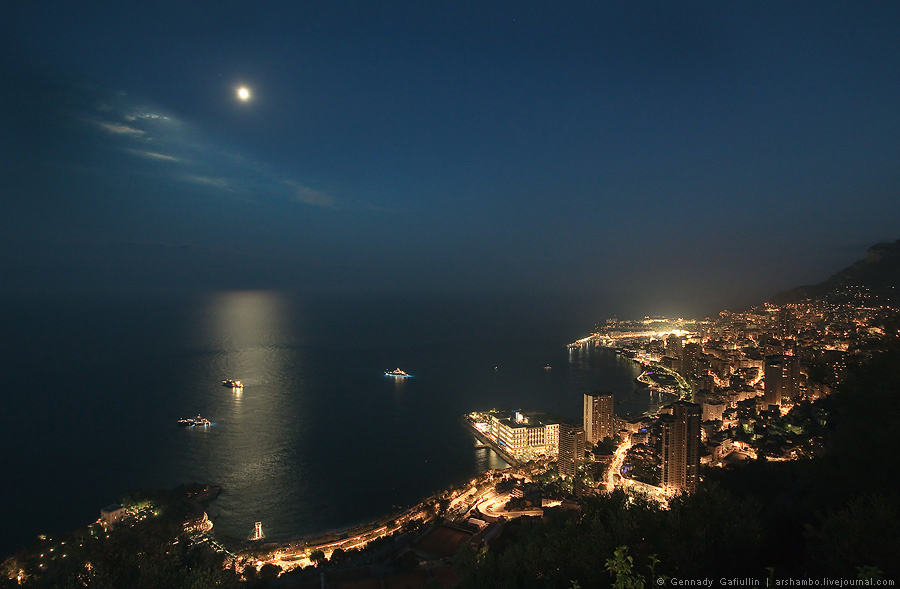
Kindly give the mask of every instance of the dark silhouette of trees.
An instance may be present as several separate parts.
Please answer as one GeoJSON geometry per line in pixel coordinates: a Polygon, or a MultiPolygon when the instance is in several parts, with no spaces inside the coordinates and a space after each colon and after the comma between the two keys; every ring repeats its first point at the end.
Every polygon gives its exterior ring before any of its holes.
{"type": "Polygon", "coordinates": [[[345,561],[350,557],[342,548],[338,548],[333,551],[329,560],[332,563],[337,564],[345,561]]]}
{"type": "Polygon", "coordinates": [[[133,526],[121,526],[97,538],[85,539],[79,547],[78,542],[66,542],[65,557],[41,558],[40,563],[30,562],[25,571],[32,575],[23,585],[30,588],[87,586],[99,589],[125,587],[139,589],[159,587],[182,588],[217,587],[240,587],[239,580],[235,574],[224,568],[224,556],[203,544],[194,545],[182,534],[180,522],[161,517],[148,519],[133,526]]]}
{"type": "Polygon", "coordinates": [[[593,450],[595,453],[603,455],[609,455],[614,454],[617,446],[616,441],[608,436],[597,442],[593,450]]]}

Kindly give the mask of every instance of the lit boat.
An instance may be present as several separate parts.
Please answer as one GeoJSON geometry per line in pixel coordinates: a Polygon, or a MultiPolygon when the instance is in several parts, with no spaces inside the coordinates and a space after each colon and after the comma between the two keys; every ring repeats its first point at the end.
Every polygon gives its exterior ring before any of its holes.
{"type": "Polygon", "coordinates": [[[222,380],[222,385],[226,387],[235,388],[242,388],[243,386],[241,382],[242,381],[230,379],[222,380]]]}
{"type": "Polygon", "coordinates": [[[194,427],[198,426],[203,427],[207,427],[211,425],[211,422],[206,418],[205,418],[198,415],[194,418],[182,418],[177,421],[177,425],[184,427],[194,427]]]}
{"type": "Polygon", "coordinates": [[[408,378],[412,376],[399,368],[392,371],[384,371],[385,376],[388,376],[402,378],[408,378]]]}
{"type": "Polygon", "coordinates": [[[552,370],[552,366],[549,364],[548,364],[543,367],[544,370],[548,371],[552,370]]]}

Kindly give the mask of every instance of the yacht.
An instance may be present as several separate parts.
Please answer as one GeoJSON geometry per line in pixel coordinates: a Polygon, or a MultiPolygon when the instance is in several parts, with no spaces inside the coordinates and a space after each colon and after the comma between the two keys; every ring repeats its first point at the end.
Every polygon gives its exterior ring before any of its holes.
{"type": "Polygon", "coordinates": [[[384,371],[385,376],[397,377],[402,378],[408,378],[412,376],[399,368],[392,371],[384,371]]]}
{"type": "Polygon", "coordinates": [[[222,380],[222,385],[226,387],[235,388],[239,388],[237,389],[243,388],[241,381],[237,380],[230,379],[222,380]]]}
{"type": "Polygon", "coordinates": [[[194,427],[198,426],[203,427],[207,427],[211,425],[211,422],[206,418],[205,418],[198,415],[194,418],[182,418],[177,421],[177,425],[184,427],[194,427]]]}

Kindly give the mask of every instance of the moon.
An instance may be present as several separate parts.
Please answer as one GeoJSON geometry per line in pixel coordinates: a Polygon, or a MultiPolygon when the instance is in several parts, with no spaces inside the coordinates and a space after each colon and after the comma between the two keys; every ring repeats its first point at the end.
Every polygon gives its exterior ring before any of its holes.
{"type": "Polygon", "coordinates": [[[250,98],[250,92],[248,88],[242,86],[242,87],[238,88],[237,93],[238,98],[242,101],[248,101],[250,98]]]}

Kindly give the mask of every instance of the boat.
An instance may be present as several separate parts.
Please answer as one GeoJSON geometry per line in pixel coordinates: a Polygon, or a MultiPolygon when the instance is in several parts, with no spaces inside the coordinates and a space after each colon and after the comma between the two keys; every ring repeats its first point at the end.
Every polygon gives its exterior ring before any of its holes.
{"type": "Polygon", "coordinates": [[[237,380],[230,379],[222,380],[222,385],[226,387],[235,388],[243,388],[241,381],[237,380]]]}
{"type": "Polygon", "coordinates": [[[211,422],[206,418],[205,418],[198,415],[194,418],[182,418],[177,421],[177,425],[184,427],[207,427],[211,425],[211,422]]]}
{"type": "Polygon", "coordinates": [[[396,370],[388,371],[387,370],[383,373],[387,376],[402,378],[408,378],[412,376],[399,368],[394,369],[396,370]]]}
{"type": "Polygon", "coordinates": [[[552,370],[552,367],[549,363],[542,368],[546,371],[548,371],[552,370]]]}

